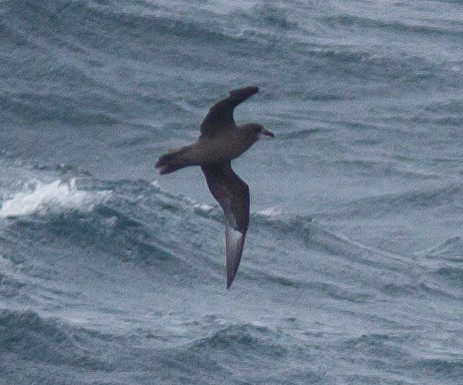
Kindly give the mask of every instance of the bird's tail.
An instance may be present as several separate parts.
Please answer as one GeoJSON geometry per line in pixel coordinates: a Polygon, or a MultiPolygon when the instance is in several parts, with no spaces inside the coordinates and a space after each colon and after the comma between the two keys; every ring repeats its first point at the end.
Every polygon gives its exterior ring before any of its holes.
{"type": "Polygon", "coordinates": [[[160,174],[167,174],[190,165],[185,156],[188,149],[188,147],[183,147],[179,149],[173,149],[168,153],[160,157],[155,165],[155,169],[159,169],[160,174]]]}

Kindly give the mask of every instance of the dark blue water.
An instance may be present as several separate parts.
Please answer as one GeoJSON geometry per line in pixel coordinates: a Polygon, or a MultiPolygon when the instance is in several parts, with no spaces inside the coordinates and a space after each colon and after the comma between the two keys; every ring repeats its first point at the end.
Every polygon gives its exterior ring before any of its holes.
{"type": "Polygon", "coordinates": [[[3,0],[0,9],[0,384],[330,384],[461,385],[463,373],[463,12],[461,1],[277,1],[31,0],[3,0]],[[196,140],[199,122],[212,103],[234,88],[257,84],[262,91],[236,110],[237,121],[261,121],[277,138],[260,142],[233,164],[236,171],[251,187],[251,221],[241,266],[231,290],[225,290],[223,214],[207,190],[201,171],[192,167],[161,178],[153,168],[154,161],[167,150],[196,140]]]}

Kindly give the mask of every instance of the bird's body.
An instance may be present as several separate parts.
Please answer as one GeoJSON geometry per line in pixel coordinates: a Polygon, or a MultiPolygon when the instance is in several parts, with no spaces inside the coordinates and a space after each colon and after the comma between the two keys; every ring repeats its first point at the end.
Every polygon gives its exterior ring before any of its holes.
{"type": "Polygon", "coordinates": [[[201,137],[193,144],[174,150],[160,158],[158,167],[161,174],[166,174],[187,166],[200,166],[204,164],[219,163],[229,161],[238,157],[251,147],[256,140],[254,126],[244,125],[232,130],[228,130],[221,135],[213,137],[201,137]],[[164,161],[168,167],[164,168],[162,165],[164,161]]]}
{"type": "Polygon", "coordinates": [[[195,143],[172,151],[160,157],[155,166],[163,174],[167,174],[188,166],[200,166],[206,178],[207,184],[213,196],[219,203],[224,211],[226,219],[226,252],[227,288],[229,288],[236,274],[240,261],[249,221],[249,189],[246,183],[234,173],[231,167],[231,160],[237,158],[253,145],[262,135],[274,137],[272,133],[259,124],[253,123],[244,124],[239,126],[235,124],[233,117],[233,111],[236,106],[257,92],[258,87],[248,87],[231,91],[229,96],[213,105],[201,123],[201,135],[195,143]]]}

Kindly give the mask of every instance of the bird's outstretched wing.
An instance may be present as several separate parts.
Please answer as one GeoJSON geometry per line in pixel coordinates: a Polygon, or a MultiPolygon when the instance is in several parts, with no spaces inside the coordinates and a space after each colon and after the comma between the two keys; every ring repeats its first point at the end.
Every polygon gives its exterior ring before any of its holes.
{"type": "Polygon", "coordinates": [[[226,243],[226,260],[227,282],[227,290],[231,285],[239,266],[249,221],[249,216],[250,198],[248,185],[232,170],[230,162],[224,162],[205,165],[201,166],[203,172],[206,178],[207,184],[211,193],[219,203],[225,213],[226,221],[225,237],[226,243]]]}
{"type": "Polygon", "coordinates": [[[258,87],[252,86],[250,87],[233,90],[229,92],[229,96],[226,98],[221,100],[212,106],[200,124],[201,134],[202,137],[212,137],[222,131],[235,128],[235,124],[233,114],[234,108],[254,94],[258,92],[258,87]]]}

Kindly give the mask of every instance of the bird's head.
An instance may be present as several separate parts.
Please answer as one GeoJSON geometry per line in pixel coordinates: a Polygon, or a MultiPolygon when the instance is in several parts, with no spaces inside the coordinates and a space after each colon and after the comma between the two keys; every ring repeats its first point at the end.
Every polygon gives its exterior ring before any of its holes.
{"type": "Polygon", "coordinates": [[[263,136],[274,137],[274,134],[270,131],[264,128],[261,124],[254,123],[250,123],[246,125],[246,126],[248,130],[252,131],[255,137],[255,141],[259,139],[263,136]]]}

